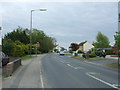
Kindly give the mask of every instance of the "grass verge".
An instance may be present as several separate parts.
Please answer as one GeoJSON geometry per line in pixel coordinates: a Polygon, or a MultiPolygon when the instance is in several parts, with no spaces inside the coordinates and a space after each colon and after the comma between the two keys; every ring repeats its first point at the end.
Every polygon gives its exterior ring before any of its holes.
{"type": "Polygon", "coordinates": [[[73,55],[69,53],[67,53],[64,55],[71,56],[73,55]]]}
{"type": "Polygon", "coordinates": [[[33,56],[28,55],[20,57],[22,60],[26,60],[31,59],[36,57],[38,56],[33,56]]]}
{"type": "Polygon", "coordinates": [[[116,68],[120,68],[120,64],[119,66],[117,62],[116,63],[106,64],[108,66],[116,68]]]}
{"type": "Polygon", "coordinates": [[[89,58],[85,58],[78,56],[73,56],[72,58],[78,59],[81,60],[100,60],[105,59],[107,58],[99,57],[89,58]]]}
{"type": "Polygon", "coordinates": [[[3,79],[4,78],[7,78],[11,76],[11,75],[2,74],[3,79]]]}

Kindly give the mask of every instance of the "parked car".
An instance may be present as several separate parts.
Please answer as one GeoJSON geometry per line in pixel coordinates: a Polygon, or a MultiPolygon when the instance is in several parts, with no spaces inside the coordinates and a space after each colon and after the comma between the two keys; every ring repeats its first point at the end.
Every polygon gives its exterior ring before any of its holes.
{"type": "Polygon", "coordinates": [[[59,55],[65,55],[64,51],[60,51],[59,55]]]}
{"type": "Polygon", "coordinates": [[[0,66],[4,66],[8,64],[6,63],[9,63],[9,57],[6,55],[1,51],[0,52],[0,66]]]}

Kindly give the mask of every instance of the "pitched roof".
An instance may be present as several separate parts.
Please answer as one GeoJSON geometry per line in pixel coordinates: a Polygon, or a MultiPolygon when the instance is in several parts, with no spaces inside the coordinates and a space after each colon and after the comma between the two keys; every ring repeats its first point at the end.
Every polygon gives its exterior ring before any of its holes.
{"type": "Polygon", "coordinates": [[[86,42],[82,42],[78,45],[80,46],[84,46],[82,45],[88,41],[84,41],[86,42]]]}

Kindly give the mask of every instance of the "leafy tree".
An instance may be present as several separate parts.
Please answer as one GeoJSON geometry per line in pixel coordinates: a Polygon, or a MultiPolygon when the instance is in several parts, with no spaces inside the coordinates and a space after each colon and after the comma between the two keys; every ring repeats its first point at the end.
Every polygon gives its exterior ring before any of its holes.
{"type": "Polygon", "coordinates": [[[120,32],[116,32],[116,35],[114,35],[115,41],[115,47],[116,45],[119,50],[120,48],[120,32]]]}
{"type": "Polygon", "coordinates": [[[40,43],[40,47],[38,48],[42,53],[46,53],[50,51],[48,50],[52,50],[55,46],[56,48],[56,39],[48,36],[42,31],[41,30],[33,29],[33,31],[31,35],[32,37],[32,44],[36,44],[38,41],[40,43]]]}
{"type": "MultiPolygon", "coordinates": [[[[21,28],[22,27],[18,27],[18,28],[9,33],[6,34],[3,39],[4,42],[3,47],[5,49],[3,49],[6,53],[7,54],[8,52],[8,55],[20,56],[25,54],[29,54],[30,48],[30,34],[32,38],[31,41],[32,39],[32,48],[33,48],[37,48],[35,46],[38,41],[40,44],[40,48],[39,46],[37,50],[39,50],[38,52],[46,53],[50,51],[51,49],[52,51],[55,46],[56,48],[56,39],[52,37],[47,36],[43,31],[35,29],[31,30],[33,31],[31,33],[30,30],[21,28]],[[15,52],[10,52],[13,51],[15,52]],[[20,52],[22,53],[19,53],[20,52]]],[[[32,53],[35,53],[35,49],[34,50],[32,49],[32,53]]]]}
{"type": "Polygon", "coordinates": [[[96,48],[106,48],[110,47],[109,42],[110,44],[108,37],[103,34],[100,32],[99,31],[96,37],[96,42],[93,42],[93,44],[95,47],[96,48]]]}
{"type": "Polygon", "coordinates": [[[63,47],[61,47],[61,51],[67,50],[63,47]]]}
{"type": "Polygon", "coordinates": [[[4,38],[5,39],[10,39],[15,42],[16,41],[18,40],[19,41],[25,44],[28,44],[30,40],[29,41],[29,37],[26,32],[27,29],[24,29],[20,27],[18,27],[18,28],[14,30],[14,31],[6,34],[4,38]]]}

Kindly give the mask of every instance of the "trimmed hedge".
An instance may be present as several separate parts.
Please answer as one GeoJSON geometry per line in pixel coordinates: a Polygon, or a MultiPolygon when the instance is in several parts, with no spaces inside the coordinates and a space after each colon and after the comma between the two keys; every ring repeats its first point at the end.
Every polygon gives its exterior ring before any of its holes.
{"type": "Polygon", "coordinates": [[[87,53],[82,55],[82,57],[87,58],[92,58],[96,57],[95,53],[93,52],[91,53],[87,53]]]}
{"type": "Polygon", "coordinates": [[[106,50],[106,54],[109,55],[113,55],[114,54],[113,51],[115,50],[111,49],[110,50],[106,50]]]}

